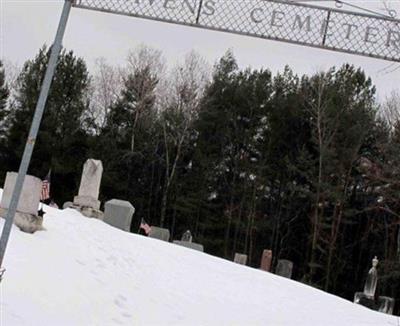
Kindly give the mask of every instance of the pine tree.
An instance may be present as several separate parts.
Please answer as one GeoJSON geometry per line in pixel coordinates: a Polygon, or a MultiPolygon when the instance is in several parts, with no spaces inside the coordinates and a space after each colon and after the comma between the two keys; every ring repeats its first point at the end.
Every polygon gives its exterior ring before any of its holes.
{"type": "MultiPolygon", "coordinates": [[[[7,119],[9,112],[7,107],[7,103],[9,95],[9,91],[7,86],[5,82],[5,73],[2,62],[0,60],[0,166],[5,166],[7,159],[5,147],[5,140],[6,142],[5,135],[6,129],[7,119]]],[[[0,177],[0,182],[4,182],[4,170],[0,169],[1,174],[0,177]]]]}
{"type": "MultiPolygon", "coordinates": [[[[207,67],[204,60],[194,51],[186,55],[184,63],[176,66],[169,76],[170,82],[168,89],[169,95],[163,108],[160,118],[163,128],[163,142],[165,162],[165,167],[163,191],[161,203],[160,221],[160,225],[163,226],[166,220],[168,201],[171,191],[178,177],[185,178],[185,166],[190,163],[190,150],[191,144],[190,140],[194,135],[194,123],[197,118],[201,99],[208,81],[207,74],[208,74],[207,67]]],[[[175,226],[177,211],[175,206],[172,215],[172,226],[175,226]]],[[[179,192],[174,194],[179,197],[179,192]]]]}
{"type": "MultiPolygon", "coordinates": [[[[196,143],[196,160],[204,174],[204,186],[207,190],[207,200],[214,203],[216,224],[214,228],[218,241],[214,242],[219,254],[229,258],[237,251],[252,252],[254,220],[258,214],[257,207],[260,196],[258,192],[259,178],[259,158],[260,154],[257,150],[257,136],[263,120],[262,118],[266,102],[271,93],[271,75],[269,71],[239,71],[232,53],[228,52],[216,66],[211,84],[206,90],[196,127],[199,134],[196,143]]],[[[211,224],[208,220],[204,224],[211,224]]]]}
{"type": "Polygon", "coordinates": [[[332,69],[325,74],[317,74],[310,79],[310,83],[306,87],[309,91],[306,103],[312,119],[312,139],[314,143],[316,152],[316,165],[314,177],[312,182],[314,194],[311,217],[313,231],[312,236],[310,263],[310,278],[317,281],[316,283],[328,290],[331,284],[336,282],[339,269],[332,270],[334,258],[337,254],[337,243],[341,236],[341,230],[347,214],[346,207],[349,199],[348,194],[354,183],[354,170],[362,152],[362,148],[369,130],[373,127],[375,114],[374,105],[374,96],[375,90],[370,81],[361,70],[349,65],[345,65],[338,70],[332,69]]]}
{"type": "MultiPolygon", "coordinates": [[[[63,50],[60,56],[53,81],[50,89],[41,126],[32,159],[29,173],[41,177],[45,176],[50,168],[52,169],[52,194],[54,198],[62,201],[71,199],[79,184],[80,174],[82,165],[86,158],[87,146],[87,135],[84,129],[85,123],[84,119],[88,104],[87,94],[89,83],[89,75],[84,61],[74,55],[72,51],[63,50]]],[[[49,49],[43,47],[34,59],[26,62],[19,77],[19,87],[16,93],[16,98],[13,104],[7,140],[7,170],[17,170],[33,115],[49,58],[49,49]]]]}
{"type": "Polygon", "coordinates": [[[2,62],[0,59],[0,124],[4,119],[6,115],[6,111],[7,101],[9,95],[9,91],[6,84],[5,79],[5,71],[4,71],[2,62]]]}
{"type": "MultiPolygon", "coordinates": [[[[157,150],[160,137],[156,131],[160,131],[155,104],[156,98],[156,89],[159,79],[150,66],[144,66],[137,69],[127,76],[120,95],[115,104],[111,106],[107,115],[105,125],[95,142],[93,151],[104,163],[105,174],[103,180],[103,195],[107,198],[119,198],[135,202],[136,213],[146,218],[147,223],[155,223],[152,217],[148,215],[148,211],[153,209],[159,203],[152,203],[150,208],[147,203],[151,202],[153,185],[158,176],[153,176],[156,170],[158,174],[158,155],[157,150]],[[105,152],[104,148],[109,148],[105,152]]],[[[132,226],[132,228],[137,230],[137,226],[132,226]]]]}

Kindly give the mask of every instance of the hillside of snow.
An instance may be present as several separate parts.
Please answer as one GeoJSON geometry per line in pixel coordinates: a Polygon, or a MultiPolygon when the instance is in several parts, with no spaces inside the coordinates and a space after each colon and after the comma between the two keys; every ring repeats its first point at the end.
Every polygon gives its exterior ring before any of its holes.
{"type": "MultiPolygon", "coordinates": [[[[13,227],[4,263],[6,271],[1,287],[0,325],[228,325],[246,325],[365,326],[400,326],[399,318],[375,312],[358,305],[291,280],[172,244],[121,231],[95,219],[87,219],[72,209],[62,210],[46,207],[45,224],[46,231],[29,234],[23,233],[13,227]]],[[[5,221],[0,218],[0,229],[5,221]]]]}

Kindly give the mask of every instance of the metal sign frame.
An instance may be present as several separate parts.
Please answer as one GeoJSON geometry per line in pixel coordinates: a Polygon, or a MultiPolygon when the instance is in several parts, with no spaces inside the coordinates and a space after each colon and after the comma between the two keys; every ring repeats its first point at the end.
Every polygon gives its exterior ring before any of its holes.
{"type": "Polygon", "coordinates": [[[345,53],[358,55],[391,61],[400,62],[400,20],[393,18],[318,6],[307,4],[290,2],[279,0],[75,0],[73,6],[79,8],[134,17],[144,19],[242,35],[345,53]]]}

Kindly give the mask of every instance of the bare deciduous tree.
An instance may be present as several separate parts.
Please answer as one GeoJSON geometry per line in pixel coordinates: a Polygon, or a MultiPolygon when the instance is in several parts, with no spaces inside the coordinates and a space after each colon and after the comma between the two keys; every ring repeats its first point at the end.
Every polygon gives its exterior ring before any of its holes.
{"type": "Polygon", "coordinates": [[[210,67],[202,57],[197,53],[193,51],[186,55],[184,62],[175,66],[172,70],[168,79],[170,80],[167,100],[162,109],[165,117],[163,120],[163,126],[165,153],[166,159],[164,189],[162,197],[160,220],[160,225],[163,226],[165,219],[168,196],[171,185],[176,173],[177,165],[181,157],[184,144],[188,140],[190,133],[190,128],[194,120],[197,116],[200,100],[203,95],[206,86],[209,80],[210,72],[210,67]]]}
{"type": "Polygon", "coordinates": [[[128,53],[127,60],[126,75],[124,76],[125,84],[134,90],[136,96],[133,121],[133,125],[131,143],[131,152],[134,153],[135,143],[135,130],[140,118],[145,115],[151,113],[146,111],[149,107],[150,102],[153,109],[157,109],[159,105],[162,82],[160,82],[164,77],[166,63],[161,51],[144,45],[141,45],[128,53]]]}
{"type": "Polygon", "coordinates": [[[381,107],[379,112],[381,116],[388,125],[392,128],[399,122],[400,122],[400,92],[397,90],[393,90],[389,96],[387,97],[385,101],[381,107]]]}
{"type": "Polygon", "coordinates": [[[5,73],[7,87],[8,87],[10,93],[8,103],[8,107],[9,107],[13,106],[11,104],[14,100],[17,92],[18,86],[18,78],[21,72],[21,68],[18,64],[13,62],[9,60],[4,60],[3,64],[5,73]]]}
{"type": "Polygon", "coordinates": [[[117,99],[121,91],[123,83],[122,75],[117,68],[107,63],[106,58],[98,58],[95,62],[95,73],[92,80],[90,91],[90,106],[88,112],[89,117],[94,123],[98,130],[104,127],[106,122],[106,118],[110,109],[117,99]]]}
{"type": "Polygon", "coordinates": [[[125,72],[124,79],[126,79],[128,74],[132,74],[139,71],[149,70],[151,79],[156,79],[158,82],[155,90],[156,96],[156,107],[160,107],[166,94],[165,92],[166,86],[163,84],[167,84],[165,80],[166,68],[166,60],[161,51],[142,44],[137,47],[129,52],[127,58],[127,66],[125,72]]]}
{"type": "Polygon", "coordinates": [[[137,47],[129,52],[127,58],[127,65],[128,73],[132,73],[136,71],[145,69],[146,68],[150,68],[151,72],[156,76],[160,77],[165,73],[166,61],[162,54],[160,50],[142,44],[137,47]]]}
{"type": "Polygon", "coordinates": [[[324,213],[324,202],[323,185],[324,177],[325,155],[334,135],[335,128],[330,128],[328,121],[329,118],[327,112],[328,100],[326,96],[326,89],[327,77],[324,73],[320,73],[315,79],[311,88],[313,95],[308,101],[309,111],[311,115],[311,120],[314,133],[314,140],[317,145],[318,151],[318,176],[315,184],[316,192],[315,201],[311,218],[312,232],[312,237],[310,263],[310,278],[312,278],[315,272],[316,266],[316,254],[321,225],[321,220],[324,213]]]}

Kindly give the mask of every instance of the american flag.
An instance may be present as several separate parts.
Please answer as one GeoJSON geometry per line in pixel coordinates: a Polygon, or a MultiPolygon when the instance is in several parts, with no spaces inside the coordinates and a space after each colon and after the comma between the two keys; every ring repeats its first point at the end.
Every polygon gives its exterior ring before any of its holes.
{"type": "Polygon", "coordinates": [[[143,229],[146,235],[148,235],[149,234],[151,230],[151,226],[150,226],[146,223],[144,219],[143,218],[140,225],[140,229],[143,229]]]}
{"type": "Polygon", "coordinates": [[[50,170],[43,181],[42,182],[42,187],[41,196],[40,200],[42,201],[46,200],[50,198],[50,180],[51,170],[50,170]]]}

